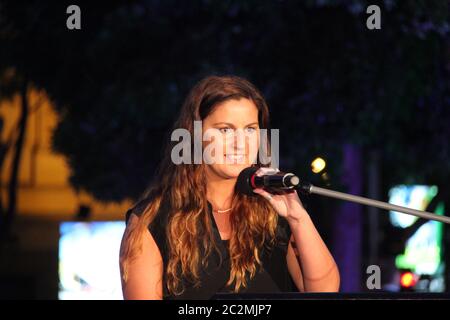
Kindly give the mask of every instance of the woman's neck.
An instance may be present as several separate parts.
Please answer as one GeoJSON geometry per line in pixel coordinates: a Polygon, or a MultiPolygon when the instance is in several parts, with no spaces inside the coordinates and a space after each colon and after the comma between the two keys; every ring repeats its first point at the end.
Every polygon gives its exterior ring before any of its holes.
{"type": "Polygon", "coordinates": [[[231,207],[234,190],[236,182],[236,179],[225,179],[211,174],[207,176],[207,197],[208,201],[212,204],[214,210],[225,210],[231,207]]]}

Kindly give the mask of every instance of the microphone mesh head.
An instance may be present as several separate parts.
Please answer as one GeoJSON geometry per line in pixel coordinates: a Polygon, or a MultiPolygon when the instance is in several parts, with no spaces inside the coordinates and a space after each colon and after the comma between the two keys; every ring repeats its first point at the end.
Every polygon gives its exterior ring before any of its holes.
{"type": "Polygon", "coordinates": [[[250,179],[255,173],[258,169],[257,167],[249,167],[242,170],[237,179],[235,190],[239,192],[245,194],[249,196],[255,196],[257,195],[253,192],[253,188],[252,188],[250,179]]]}
{"type": "Polygon", "coordinates": [[[293,186],[297,186],[300,182],[300,180],[297,176],[293,175],[295,176],[292,176],[290,180],[290,184],[293,186]]]}

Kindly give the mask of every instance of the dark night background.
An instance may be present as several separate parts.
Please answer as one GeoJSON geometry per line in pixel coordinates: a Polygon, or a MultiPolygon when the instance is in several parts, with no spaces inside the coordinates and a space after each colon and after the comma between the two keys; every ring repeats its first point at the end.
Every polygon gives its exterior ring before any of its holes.
{"type": "MultiPolygon", "coordinates": [[[[0,101],[9,99],[30,87],[46,90],[60,119],[52,137],[52,148],[66,158],[71,169],[70,184],[76,189],[83,189],[101,202],[119,202],[125,199],[137,199],[151,180],[170,127],[189,89],[204,76],[212,74],[235,74],[249,79],[264,93],[271,112],[271,127],[280,129],[280,168],[294,172],[317,185],[341,191],[387,201],[389,188],[398,184],[423,184],[439,186],[438,199],[450,207],[450,193],[447,184],[450,179],[450,25],[448,1],[336,1],[318,0],[296,1],[173,1],[142,0],[98,2],[0,1],[0,101]],[[371,4],[379,4],[382,14],[380,30],[368,30],[366,7],[371,4]],[[71,3],[81,7],[81,30],[68,30],[66,9],[71,3]],[[311,161],[318,156],[326,158],[329,180],[325,181],[311,172],[311,161]]],[[[366,267],[371,264],[382,264],[402,249],[404,234],[390,226],[387,213],[329,199],[310,196],[302,199],[340,267],[342,292],[360,292],[365,290],[366,267]]],[[[1,227],[4,243],[19,213],[12,204],[17,183],[11,181],[1,192],[8,193],[9,203],[1,203],[1,227]]],[[[449,229],[444,227],[444,259],[448,262],[449,229]]],[[[15,279],[28,289],[26,281],[40,276],[30,274],[15,279]]],[[[7,279],[9,267],[1,268],[4,288],[12,285],[7,279]]],[[[25,98],[21,105],[23,117],[17,128],[26,123],[27,105],[25,98]]],[[[450,287],[450,270],[446,270],[447,291],[450,287]]],[[[50,288],[42,297],[56,298],[50,288]]],[[[2,159],[8,149],[2,144],[2,159]]],[[[39,296],[29,292],[27,297],[39,296]]]]}

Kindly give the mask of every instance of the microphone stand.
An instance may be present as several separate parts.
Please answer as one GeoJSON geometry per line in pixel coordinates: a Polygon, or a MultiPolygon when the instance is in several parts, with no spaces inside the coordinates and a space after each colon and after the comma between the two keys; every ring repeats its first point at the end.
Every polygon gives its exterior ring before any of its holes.
{"type": "Polygon", "coordinates": [[[395,211],[413,215],[418,217],[450,224],[450,217],[442,216],[425,211],[417,210],[387,203],[380,201],[335,191],[315,186],[310,183],[306,182],[301,182],[295,186],[294,185],[294,189],[298,190],[302,193],[307,195],[312,194],[316,194],[361,204],[376,207],[382,209],[395,211]]]}

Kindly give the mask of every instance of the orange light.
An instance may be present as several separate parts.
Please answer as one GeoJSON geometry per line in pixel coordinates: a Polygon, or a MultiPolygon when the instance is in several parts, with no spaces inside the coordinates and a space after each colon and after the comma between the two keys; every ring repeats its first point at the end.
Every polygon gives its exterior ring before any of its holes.
{"type": "Polygon", "coordinates": [[[402,287],[408,288],[412,287],[416,284],[416,280],[414,274],[411,272],[406,272],[401,275],[400,282],[402,287]]]}
{"type": "Polygon", "coordinates": [[[315,173],[319,173],[324,170],[326,166],[326,162],[323,158],[319,157],[317,157],[317,158],[313,160],[311,164],[311,168],[314,174],[315,173]]]}

